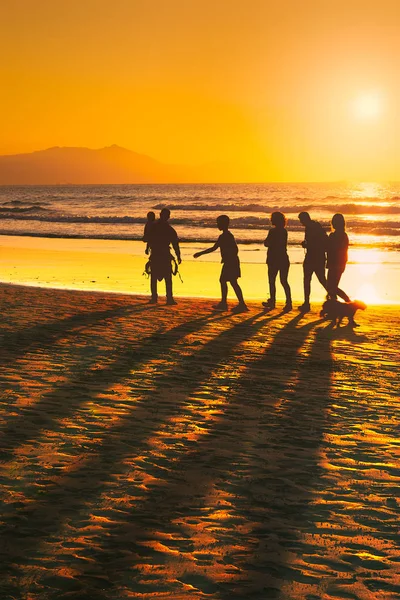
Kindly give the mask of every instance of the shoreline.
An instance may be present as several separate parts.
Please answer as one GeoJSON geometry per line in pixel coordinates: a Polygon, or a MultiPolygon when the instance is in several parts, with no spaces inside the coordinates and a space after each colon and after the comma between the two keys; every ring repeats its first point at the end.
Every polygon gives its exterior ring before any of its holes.
{"type": "MultiPolygon", "coordinates": [[[[144,253],[144,243],[139,241],[31,237],[26,236],[0,236],[0,282],[49,288],[134,294],[145,296],[149,294],[149,280],[142,275],[147,259],[144,253]]],[[[361,264],[349,263],[341,281],[341,286],[351,297],[365,301],[367,305],[400,305],[400,265],[389,263],[382,264],[378,262],[379,256],[371,255],[376,262],[361,264]]],[[[181,243],[182,261],[180,272],[183,283],[176,276],[173,280],[175,297],[216,299],[220,297],[219,278],[221,265],[219,253],[205,256],[198,260],[192,259],[193,252],[205,245],[181,243]]],[[[257,255],[265,260],[258,262],[248,262],[250,253],[240,252],[242,276],[239,281],[246,301],[263,301],[269,296],[264,250],[258,250],[257,255]]],[[[291,263],[289,278],[293,301],[301,303],[303,299],[302,278],[302,266],[300,262],[291,263]]],[[[311,303],[323,303],[325,296],[325,291],[314,276],[312,284],[311,303]]],[[[283,289],[277,280],[277,302],[284,301],[283,289]]],[[[160,296],[164,295],[165,287],[163,281],[159,285],[160,296]]],[[[235,300],[231,289],[228,299],[235,300]]]]}
{"type": "MultiPolygon", "coordinates": [[[[0,288],[19,288],[29,290],[36,290],[46,292],[64,292],[74,294],[74,293],[90,295],[107,298],[117,297],[138,300],[146,305],[150,297],[150,294],[142,294],[132,291],[105,290],[99,289],[88,289],[73,287],[58,287],[36,283],[27,284],[18,282],[13,283],[5,282],[0,279],[0,288]]],[[[218,296],[210,296],[194,295],[188,296],[180,295],[175,297],[179,299],[177,311],[180,303],[200,302],[206,306],[210,303],[220,299],[218,296]]],[[[249,299],[246,303],[250,309],[259,310],[267,314],[279,315],[285,303],[283,298],[277,301],[275,310],[265,311],[260,302],[254,299],[249,299]]],[[[399,311],[400,315],[399,305],[395,303],[380,303],[376,304],[368,304],[367,310],[375,312],[399,311]]],[[[310,314],[319,315],[321,304],[318,300],[310,301],[311,310],[305,313],[306,316],[310,314]]],[[[228,310],[220,313],[229,316],[230,310],[237,304],[237,300],[233,293],[228,296],[228,310]]],[[[300,299],[294,302],[293,309],[287,313],[293,317],[304,314],[297,310],[297,305],[303,301],[300,299]]],[[[155,306],[160,308],[167,305],[165,296],[162,292],[159,296],[159,301],[155,306]]],[[[345,318],[341,328],[346,325],[348,319],[345,318]]],[[[363,314],[358,312],[357,315],[363,314]]],[[[219,311],[211,311],[216,313],[219,311]]]]}

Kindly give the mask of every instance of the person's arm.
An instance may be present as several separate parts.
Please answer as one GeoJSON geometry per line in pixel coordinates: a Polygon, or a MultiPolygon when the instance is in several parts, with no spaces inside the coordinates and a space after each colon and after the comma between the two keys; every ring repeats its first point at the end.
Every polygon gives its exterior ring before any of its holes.
{"type": "Polygon", "coordinates": [[[151,236],[150,235],[151,231],[151,227],[148,225],[150,224],[146,224],[144,230],[142,241],[146,243],[145,254],[148,255],[149,255],[151,246],[150,243],[151,236]]]}
{"type": "Polygon", "coordinates": [[[205,254],[208,254],[213,252],[219,248],[219,244],[217,241],[213,246],[209,248],[202,251],[198,252],[193,255],[195,259],[205,254]]]}
{"type": "Polygon", "coordinates": [[[178,238],[177,237],[174,241],[173,239],[172,245],[175,252],[177,258],[178,264],[181,264],[181,256],[179,242],[178,238]]]}
{"type": "Polygon", "coordinates": [[[181,264],[181,255],[179,243],[179,239],[175,229],[170,226],[169,231],[169,240],[170,244],[171,244],[176,256],[178,264],[181,264]]]}
{"type": "Polygon", "coordinates": [[[301,246],[306,249],[307,247],[308,235],[307,226],[305,229],[304,236],[304,240],[301,242],[301,246]]]}
{"type": "Polygon", "coordinates": [[[265,247],[269,247],[271,243],[271,231],[270,229],[265,240],[264,241],[264,245],[265,247]]]}
{"type": "Polygon", "coordinates": [[[322,233],[323,231],[322,238],[322,244],[325,252],[327,252],[328,248],[329,241],[329,237],[326,231],[322,228],[322,233]]]}

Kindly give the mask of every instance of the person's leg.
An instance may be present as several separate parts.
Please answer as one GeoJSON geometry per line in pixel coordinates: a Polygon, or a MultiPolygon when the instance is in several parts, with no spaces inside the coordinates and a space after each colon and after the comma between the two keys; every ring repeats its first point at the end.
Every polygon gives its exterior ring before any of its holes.
{"type": "Polygon", "coordinates": [[[274,265],[268,265],[268,275],[269,283],[270,295],[270,299],[269,303],[273,306],[275,306],[276,298],[276,279],[278,271],[278,268],[274,265]]]}
{"type": "Polygon", "coordinates": [[[337,288],[337,295],[341,298],[346,302],[350,302],[351,301],[350,297],[342,290],[343,289],[337,288]]]}
{"type": "Polygon", "coordinates": [[[289,285],[288,282],[289,262],[286,263],[288,264],[283,265],[280,269],[280,281],[283,288],[285,292],[286,302],[286,308],[288,308],[292,306],[291,294],[291,290],[289,285]]]}
{"type": "Polygon", "coordinates": [[[344,300],[345,302],[349,302],[350,300],[349,296],[342,290],[338,286],[342,275],[344,271],[340,269],[334,268],[329,268],[327,276],[327,288],[328,294],[330,298],[336,300],[338,296],[344,300]]]}
{"type": "Polygon", "coordinates": [[[232,312],[238,313],[243,312],[247,312],[248,310],[244,300],[242,291],[240,286],[238,283],[237,279],[231,279],[230,282],[234,290],[239,302],[237,306],[235,306],[232,310],[232,312]]]}
{"type": "Polygon", "coordinates": [[[221,303],[223,304],[227,304],[227,299],[228,287],[227,282],[223,280],[223,281],[220,282],[221,290],[221,303]]]}
{"type": "Polygon", "coordinates": [[[158,299],[157,288],[157,277],[151,271],[150,278],[151,298],[150,302],[155,303],[156,303],[158,299]]]}
{"type": "Polygon", "coordinates": [[[313,268],[307,262],[303,262],[303,274],[304,296],[304,305],[309,305],[311,286],[311,280],[313,272],[313,268]]]}
{"type": "Polygon", "coordinates": [[[335,300],[337,299],[337,285],[338,283],[337,272],[334,268],[329,268],[327,274],[327,289],[328,295],[330,299],[335,300]]]}
{"type": "Polygon", "coordinates": [[[172,273],[170,272],[165,275],[166,296],[167,302],[168,303],[175,303],[174,298],[173,300],[172,285],[172,273]]]}
{"type": "Polygon", "coordinates": [[[338,270],[337,272],[336,291],[337,295],[341,298],[346,302],[350,302],[351,300],[349,296],[341,289],[338,286],[342,275],[344,271],[345,270],[338,270]]]}
{"type": "Polygon", "coordinates": [[[314,267],[314,271],[319,281],[326,291],[328,291],[328,287],[327,280],[325,274],[325,261],[321,261],[314,267]]]}
{"type": "Polygon", "coordinates": [[[233,289],[234,290],[239,302],[239,304],[243,305],[245,304],[242,291],[238,283],[237,279],[233,280],[231,280],[231,284],[233,289]]]}
{"type": "Polygon", "coordinates": [[[267,309],[271,309],[275,308],[276,294],[276,278],[278,271],[278,267],[272,264],[268,264],[268,276],[270,296],[266,302],[262,302],[262,305],[267,309]]]}
{"type": "Polygon", "coordinates": [[[222,305],[226,305],[227,304],[227,300],[228,288],[227,281],[221,277],[220,279],[221,295],[221,303],[222,305]]]}

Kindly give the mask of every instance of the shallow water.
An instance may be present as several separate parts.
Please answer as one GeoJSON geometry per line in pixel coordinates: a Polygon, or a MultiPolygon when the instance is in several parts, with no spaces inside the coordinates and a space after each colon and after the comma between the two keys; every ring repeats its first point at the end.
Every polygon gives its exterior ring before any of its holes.
{"type": "Polygon", "coordinates": [[[330,219],[335,212],[342,212],[346,218],[348,231],[353,245],[396,250],[400,249],[400,184],[360,184],[354,185],[337,183],[333,184],[228,184],[166,185],[0,186],[0,234],[121,239],[141,239],[147,212],[152,209],[156,214],[166,205],[172,210],[172,222],[177,229],[181,240],[207,242],[216,238],[215,218],[219,213],[228,213],[231,218],[231,227],[238,241],[244,244],[260,244],[265,237],[271,211],[282,210],[288,216],[289,245],[299,244],[303,236],[303,230],[297,218],[299,212],[305,210],[329,228],[330,219]]]}
{"type": "MultiPolygon", "coordinates": [[[[120,185],[0,186],[0,234],[60,238],[78,238],[122,241],[141,240],[147,212],[152,209],[156,214],[166,205],[172,210],[171,222],[183,243],[184,265],[191,261],[194,253],[215,241],[219,233],[214,220],[223,211],[231,216],[231,228],[239,244],[244,286],[248,298],[264,298],[266,294],[266,270],[258,268],[265,263],[264,241],[269,225],[269,215],[272,210],[283,210],[288,217],[290,276],[295,298],[302,297],[302,262],[305,254],[301,247],[304,231],[296,215],[306,209],[329,230],[330,219],[336,211],[345,214],[350,241],[349,264],[341,282],[349,295],[363,299],[367,303],[400,303],[399,269],[400,265],[400,184],[274,184],[120,185]]],[[[217,297],[219,293],[217,274],[209,275],[217,281],[209,283],[206,271],[203,280],[191,280],[193,269],[183,266],[182,271],[186,271],[185,286],[177,286],[177,295],[217,297]]],[[[57,273],[49,278],[33,272],[19,279],[13,265],[6,262],[1,275],[1,281],[61,285],[69,285],[58,280],[57,273]]],[[[101,289],[147,293],[147,287],[142,280],[138,284],[114,285],[111,274],[107,273],[101,289]]],[[[196,265],[220,262],[219,252],[200,258],[196,265]]],[[[81,278],[83,287],[93,289],[92,280],[99,280],[99,273],[94,278],[89,271],[81,278]]],[[[319,301],[323,298],[323,289],[315,282],[312,295],[319,301]]],[[[143,247],[134,245],[127,251],[144,258],[143,247]]],[[[119,282],[127,279],[120,275],[119,282]]],[[[278,284],[278,297],[282,294],[278,284]]]]}

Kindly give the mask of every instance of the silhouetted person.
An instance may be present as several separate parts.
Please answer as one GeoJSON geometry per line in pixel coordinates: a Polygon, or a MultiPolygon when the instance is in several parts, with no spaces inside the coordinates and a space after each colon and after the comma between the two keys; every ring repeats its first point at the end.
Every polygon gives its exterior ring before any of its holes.
{"type": "Polygon", "coordinates": [[[170,215],[170,211],[164,207],[160,213],[160,217],[151,227],[149,231],[150,261],[151,296],[150,303],[154,304],[158,302],[157,282],[165,278],[166,294],[166,305],[172,305],[177,304],[173,297],[172,288],[172,265],[171,261],[173,258],[170,249],[171,244],[175,252],[178,264],[182,263],[179,244],[177,233],[168,222],[170,215]]]}
{"type": "Polygon", "coordinates": [[[305,228],[305,238],[301,245],[307,250],[303,264],[304,284],[304,303],[299,307],[299,311],[306,312],[310,311],[310,296],[312,275],[315,273],[322,286],[327,290],[327,280],[325,274],[326,253],[328,236],[322,227],[318,222],[312,220],[308,212],[301,212],[298,216],[299,220],[305,228]]]}
{"type": "Polygon", "coordinates": [[[146,243],[146,247],[145,251],[146,255],[148,255],[150,250],[149,241],[150,233],[151,229],[154,224],[156,217],[155,213],[153,211],[149,211],[147,214],[147,220],[145,224],[143,236],[142,240],[146,243]]]}
{"type": "Polygon", "coordinates": [[[280,281],[284,289],[286,298],[286,303],[283,310],[288,313],[292,308],[291,291],[288,282],[288,275],[290,264],[289,258],[287,252],[287,243],[288,235],[286,227],[286,216],[281,212],[276,211],[271,214],[271,223],[273,226],[269,231],[267,237],[264,242],[264,246],[268,247],[266,260],[268,267],[268,276],[270,293],[270,297],[267,301],[262,303],[265,308],[270,309],[274,309],[276,300],[276,278],[279,272],[280,277],[280,281]]]}
{"type": "Polygon", "coordinates": [[[344,291],[338,288],[341,277],[346,267],[348,256],[348,248],[349,242],[347,234],[345,230],[345,221],[344,217],[341,213],[337,213],[332,218],[331,222],[333,231],[329,234],[327,250],[327,286],[329,298],[336,300],[338,295],[347,302],[351,300],[344,291]]]}
{"type": "Polygon", "coordinates": [[[221,254],[222,269],[220,277],[221,295],[221,302],[212,308],[219,310],[227,310],[227,299],[228,287],[227,283],[230,282],[239,302],[237,306],[231,310],[235,312],[243,312],[248,310],[243,298],[242,291],[236,279],[241,277],[240,263],[238,255],[238,248],[234,236],[229,230],[230,218],[226,215],[220,215],[217,219],[217,227],[222,232],[217,241],[212,247],[194,254],[194,258],[216,251],[219,247],[221,254]]]}

